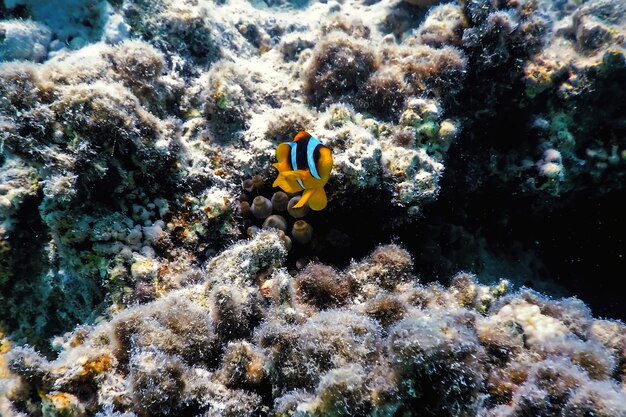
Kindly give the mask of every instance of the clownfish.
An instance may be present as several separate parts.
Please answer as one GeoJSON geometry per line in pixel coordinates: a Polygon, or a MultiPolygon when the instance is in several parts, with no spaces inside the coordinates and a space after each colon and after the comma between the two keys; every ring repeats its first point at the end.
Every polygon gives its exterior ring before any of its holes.
{"type": "Polygon", "coordinates": [[[300,200],[293,208],[303,207],[307,202],[312,210],[323,210],[327,204],[327,197],[323,187],[328,182],[332,168],[333,162],[331,149],[323,145],[319,140],[308,133],[302,131],[297,133],[292,142],[280,143],[276,149],[276,156],[277,162],[272,165],[280,172],[273,184],[274,187],[279,187],[287,193],[296,193],[300,191],[304,191],[300,200]]]}

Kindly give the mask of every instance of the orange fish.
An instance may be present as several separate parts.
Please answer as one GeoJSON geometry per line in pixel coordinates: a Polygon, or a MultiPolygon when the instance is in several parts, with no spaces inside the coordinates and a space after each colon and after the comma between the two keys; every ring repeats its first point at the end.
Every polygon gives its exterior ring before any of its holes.
{"type": "Polygon", "coordinates": [[[279,187],[288,193],[296,193],[303,190],[302,198],[293,208],[303,207],[307,202],[312,210],[323,210],[327,204],[327,197],[323,187],[328,181],[333,166],[332,151],[309,133],[301,131],[297,133],[292,142],[280,143],[276,149],[276,156],[277,162],[272,165],[280,172],[272,186],[279,187]]]}

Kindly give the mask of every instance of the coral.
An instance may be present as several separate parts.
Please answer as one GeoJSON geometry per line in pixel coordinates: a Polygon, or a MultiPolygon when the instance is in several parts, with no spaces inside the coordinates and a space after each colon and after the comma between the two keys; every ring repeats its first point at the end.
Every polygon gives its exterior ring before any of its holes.
{"type": "MultiPolygon", "coordinates": [[[[488,319],[484,320],[479,320],[476,325],[477,335],[479,341],[491,355],[498,359],[503,358],[506,360],[510,357],[518,355],[522,353],[524,349],[524,338],[525,334],[522,328],[514,321],[499,321],[495,323],[488,319]]],[[[507,373],[513,375],[510,369],[507,373]]],[[[502,395],[502,392],[498,392],[497,395],[502,395]]],[[[502,390],[493,390],[497,392],[502,390]]]]}
{"type": "Polygon", "coordinates": [[[12,158],[5,160],[1,166],[2,170],[2,175],[0,178],[0,227],[3,236],[14,230],[14,217],[26,199],[35,197],[37,189],[38,180],[36,171],[29,167],[18,159],[12,158]]]}
{"type": "Polygon", "coordinates": [[[512,321],[522,327],[525,337],[525,343],[531,346],[541,345],[546,340],[565,337],[569,332],[568,328],[561,321],[542,313],[540,307],[520,298],[511,298],[511,302],[501,306],[495,305],[493,308],[498,312],[490,317],[492,323],[512,321]]]}
{"type": "MultiPolygon", "coordinates": [[[[578,198],[584,199],[590,194],[609,195],[616,186],[611,180],[622,177],[619,152],[623,145],[616,141],[614,120],[624,113],[620,106],[613,105],[610,96],[621,93],[624,63],[624,48],[617,39],[624,36],[623,4],[614,1],[566,2],[551,5],[538,2],[503,2],[495,4],[479,1],[466,2],[464,10],[469,26],[463,32],[463,46],[469,60],[468,87],[473,90],[466,92],[469,100],[479,94],[484,122],[476,121],[479,126],[495,126],[501,122],[500,114],[518,114],[517,124],[520,134],[510,141],[501,142],[494,130],[490,146],[495,157],[487,164],[475,171],[476,165],[468,169],[475,172],[490,172],[500,182],[519,189],[536,200],[530,205],[537,210],[549,209],[551,205],[575,205],[578,198]],[[497,87],[505,77],[514,91],[501,90],[497,87]],[[478,79],[491,78],[491,85],[474,88],[478,79]],[[502,102],[507,110],[499,111],[493,107],[502,102]],[[564,196],[574,201],[564,203],[564,196]],[[501,67],[510,69],[495,71],[501,67]]],[[[467,140],[475,144],[480,153],[484,152],[485,137],[467,140]]]]}
{"type": "Polygon", "coordinates": [[[346,416],[357,414],[362,415],[366,415],[370,413],[372,409],[371,401],[368,397],[368,389],[364,370],[358,365],[353,365],[347,367],[335,369],[330,371],[322,377],[316,391],[316,401],[309,406],[312,410],[312,415],[323,415],[346,416]]]}
{"type": "Polygon", "coordinates": [[[433,94],[447,98],[458,93],[459,83],[463,78],[467,64],[467,59],[462,51],[451,46],[447,46],[437,49],[422,45],[411,47],[401,46],[388,55],[389,64],[398,66],[402,72],[413,94],[433,94]]]}
{"type": "Polygon", "coordinates": [[[349,283],[341,278],[332,268],[324,265],[313,263],[309,263],[294,279],[294,288],[298,297],[304,302],[312,305],[320,309],[339,307],[344,303],[349,295],[349,283]]]}
{"type": "Polygon", "coordinates": [[[77,397],[73,395],[62,392],[57,392],[55,393],[47,394],[42,401],[42,413],[47,416],[57,416],[72,415],[81,416],[85,415],[85,411],[77,397]]]}
{"type": "Polygon", "coordinates": [[[584,5],[576,10],[573,16],[572,24],[575,32],[577,48],[586,53],[595,51],[609,44],[620,42],[619,37],[619,32],[615,30],[615,26],[621,25],[622,29],[625,22],[624,15],[626,11],[624,4],[620,2],[612,0],[606,0],[602,1],[594,1],[584,5]]]}
{"type": "Polygon", "coordinates": [[[376,323],[367,318],[348,311],[338,310],[326,310],[312,317],[296,329],[283,325],[273,326],[269,324],[259,330],[260,346],[272,346],[270,361],[273,371],[270,376],[275,392],[279,394],[297,388],[314,387],[326,371],[345,364],[373,360],[379,355],[380,331],[376,323]]]}
{"type": "Polygon", "coordinates": [[[414,142],[430,154],[440,157],[445,155],[454,141],[459,135],[460,126],[458,121],[447,119],[441,119],[441,106],[436,100],[420,99],[411,99],[406,104],[405,108],[399,117],[399,121],[404,130],[400,132],[404,134],[408,137],[404,145],[406,147],[414,142]]]}
{"type": "Polygon", "coordinates": [[[399,374],[403,387],[407,392],[411,402],[411,407],[422,408],[431,412],[435,410],[446,415],[456,415],[478,409],[483,377],[480,372],[480,360],[483,353],[476,341],[475,333],[461,324],[452,325],[461,318],[445,314],[432,314],[427,316],[404,319],[389,330],[388,347],[392,364],[399,374]],[[454,363],[453,367],[441,366],[446,363],[450,364],[454,363]]]}
{"type": "Polygon", "coordinates": [[[382,168],[380,159],[382,154],[379,143],[371,132],[362,127],[352,124],[348,124],[337,132],[337,145],[330,143],[334,151],[333,160],[336,168],[349,183],[352,186],[360,188],[366,188],[374,186],[380,181],[381,172],[382,168]],[[341,150],[343,152],[337,152],[334,150],[341,150]]]}
{"type": "Polygon", "coordinates": [[[321,34],[326,35],[334,31],[340,31],[356,38],[369,39],[372,31],[370,27],[365,24],[361,19],[350,19],[340,15],[341,14],[336,14],[329,17],[329,19],[323,22],[320,28],[321,34]]]}
{"type": "Polygon", "coordinates": [[[286,253],[276,232],[270,231],[263,231],[256,235],[255,239],[250,243],[243,242],[237,245],[215,257],[205,266],[204,272],[207,276],[207,285],[209,289],[214,285],[220,283],[225,283],[229,285],[237,284],[243,286],[252,282],[257,274],[262,271],[278,264],[283,260],[286,253]]]}
{"type": "Polygon", "coordinates": [[[186,384],[183,377],[185,370],[184,365],[175,356],[171,356],[158,352],[144,351],[131,357],[130,362],[130,374],[131,388],[134,394],[132,399],[134,404],[133,409],[139,416],[154,415],[170,415],[178,411],[186,384]]]}
{"type": "Polygon", "coordinates": [[[493,286],[489,286],[479,285],[474,275],[465,273],[458,273],[451,278],[451,290],[457,299],[458,303],[465,307],[472,308],[478,311],[483,312],[488,311],[493,301],[506,293],[510,285],[508,281],[504,280],[493,286]]]}
{"type": "Polygon", "coordinates": [[[267,374],[267,370],[263,368],[266,358],[259,349],[247,342],[233,342],[227,346],[222,365],[220,369],[220,378],[226,386],[233,388],[236,387],[259,387],[262,383],[266,382],[267,374]]]}
{"type": "Polygon", "coordinates": [[[362,262],[352,264],[346,272],[357,289],[369,286],[376,285],[388,290],[393,290],[397,285],[408,281],[412,278],[411,274],[413,265],[411,257],[407,251],[399,246],[394,244],[380,246],[374,250],[368,258],[362,262]]]}
{"type": "Polygon", "coordinates": [[[560,321],[566,326],[568,330],[580,337],[586,337],[587,333],[587,329],[591,316],[591,312],[588,306],[579,299],[574,297],[564,298],[554,302],[544,295],[539,294],[533,291],[526,291],[521,294],[521,298],[532,304],[539,306],[541,310],[542,314],[556,319],[560,321]]]}
{"type": "Polygon", "coordinates": [[[206,75],[206,80],[201,80],[203,89],[200,100],[203,105],[203,112],[213,130],[217,135],[222,136],[234,130],[244,130],[247,126],[251,117],[252,108],[258,100],[253,84],[252,77],[234,64],[226,61],[220,61],[214,65],[206,75]]]}
{"type": "Polygon", "coordinates": [[[520,388],[513,398],[512,406],[504,406],[494,410],[492,415],[518,415],[526,413],[539,413],[543,415],[565,415],[569,416],[582,415],[590,410],[601,415],[619,415],[624,412],[622,405],[624,394],[617,391],[615,385],[608,381],[598,382],[589,380],[581,372],[574,368],[566,361],[542,361],[531,367],[527,380],[520,388]]]}
{"type": "Polygon", "coordinates": [[[247,337],[251,334],[253,330],[263,318],[262,300],[256,288],[233,288],[227,284],[213,287],[209,295],[209,299],[212,309],[212,317],[216,331],[221,338],[225,340],[239,339],[247,337]]]}
{"type": "Polygon", "coordinates": [[[602,344],[608,351],[612,353],[620,368],[617,371],[620,380],[624,381],[625,373],[626,369],[623,367],[626,363],[626,329],[622,323],[606,320],[593,320],[588,329],[590,340],[595,340],[602,344]]]}
{"type": "Polygon", "coordinates": [[[613,374],[615,367],[615,358],[604,347],[597,343],[574,340],[556,340],[544,343],[541,347],[541,353],[547,357],[556,356],[569,358],[572,363],[585,371],[591,379],[600,380],[605,380],[613,374]]]}
{"type": "Polygon", "coordinates": [[[175,297],[165,297],[161,302],[162,311],[147,316],[151,308],[120,314],[112,323],[115,333],[115,341],[119,344],[116,348],[120,355],[126,355],[128,350],[137,349],[157,348],[161,352],[181,358],[191,363],[212,363],[215,359],[217,344],[216,330],[213,321],[206,310],[194,304],[186,305],[180,300],[175,297]]]}
{"type": "Polygon", "coordinates": [[[403,74],[395,67],[384,66],[367,79],[359,92],[360,98],[357,103],[359,108],[372,113],[384,115],[390,115],[395,118],[403,108],[406,99],[411,91],[409,86],[405,80],[403,74]]]}
{"type": "Polygon", "coordinates": [[[76,50],[91,41],[96,41],[100,39],[108,15],[106,2],[99,0],[82,1],[78,0],[71,0],[55,4],[38,0],[8,0],[4,3],[9,10],[14,9],[25,8],[32,19],[47,26],[54,36],[54,42],[58,44],[54,49],[60,49],[64,43],[76,50]]]}
{"type": "Polygon", "coordinates": [[[136,417],[136,414],[132,412],[127,412],[121,413],[114,411],[113,407],[106,407],[100,412],[95,414],[96,417],[136,417]]]}
{"type": "Polygon", "coordinates": [[[402,301],[395,297],[387,295],[384,295],[368,300],[364,307],[364,313],[378,322],[385,328],[387,328],[405,317],[408,311],[408,309],[402,301]]]}
{"type": "Polygon", "coordinates": [[[624,405],[624,396],[622,391],[612,383],[603,381],[604,382],[592,382],[577,390],[575,394],[570,398],[562,413],[569,417],[587,415],[591,413],[602,416],[616,416],[626,414],[626,408],[624,405]]]}
{"type": "Polygon", "coordinates": [[[317,44],[310,61],[305,70],[305,91],[311,101],[318,106],[323,104],[327,99],[336,101],[340,101],[343,96],[357,91],[365,81],[378,67],[377,55],[363,42],[340,33],[334,32],[327,36],[325,40],[317,44]]]}
{"type": "Polygon", "coordinates": [[[206,410],[204,415],[213,416],[226,416],[230,417],[249,416],[258,414],[262,406],[262,398],[258,395],[252,392],[245,390],[234,390],[229,389],[217,381],[209,374],[200,370],[195,377],[190,382],[189,391],[192,397],[189,399],[196,408],[206,410]]]}
{"type": "MultiPolygon", "coordinates": [[[[35,72],[24,68],[18,74],[5,67],[3,73],[8,82],[3,85],[12,92],[7,94],[7,111],[13,112],[25,107],[20,96],[19,83],[30,79],[37,84],[29,108],[39,127],[22,137],[28,129],[20,128],[5,138],[4,146],[15,152],[15,156],[38,166],[45,165],[42,184],[45,202],[41,207],[41,218],[53,236],[58,250],[66,260],[66,270],[71,274],[78,268],[87,276],[101,278],[113,253],[117,253],[126,242],[120,229],[115,234],[98,235],[98,226],[91,235],[88,224],[96,222],[91,216],[79,214],[81,210],[103,200],[110,199],[116,186],[119,195],[129,195],[131,200],[138,196],[128,190],[145,181],[151,182],[150,176],[159,170],[154,165],[168,164],[171,159],[167,143],[159,137],[168,128],[139,105],[138,99],[124,87],[124,82],[149,104],[155,100],[149,91],[154,92],[153,85],[161,72],[162,58],[153,50],[137,41],[114,48],[109,47],[93,48],[82,53],[92,53],[99,77],[110,77],[108,82],[97,82],[91,68],[83,64],[72,68],[75,72],[71,74],[61,63],[62,59],[51,60],[35,72]],[[94,247],[92,252],[77,249],[85,240],[94,247]],[[121,55],[129,51],[131,47],[135,59],[120,61],[121,55]],[[56,95],[52,97],[50,84],[52,80],[57,86],[56,95]],[[113,238],[118,241],[111,250],[105,243],[113,238]],[[47,143],[49,133],[55,140],[51,143],[47,143]],[[68,221],[68,216],[76,216],[75,221],[68,221]],[[119,72],[115,70],[116,65],[122,67],[119,72]],[[60,149],[56,156],[52,149],[60,149]],[[65,81],[73,85],[64,87],[65,81]],[[80,83],[89,80],[90,85],[80,83]]],[[[117,227],[127,227],[125,216],[111,216],[108,220],[121,222],[117,227]]],[[[32,116],[14,121],[19,126],[30,121],[32,116]]],[[[106,224],[107,212],[100,211],[102,225],[106,224]]],[[[86,297],[94,293],[93,288],[88,289],[83,286],[86,297]]],[[[126,203],[129,210],[137,201],[126,203]]],[[[155,204],[144,200],[147,205],[155,204]]]]}
{"type": "Polygon", "coordinates": [[[188,4],[176,4],[169,0],[161,0],[154,2],[147,2],[143,0],[124,2],[120,12],[135,33],[157,45],[170,55],[179,54],[189,58],[199,63],[206,63],[216,60],[220,55],[220,49],[214,38],[213,26],[206,7],[192,7],[188,4]]]}
{"type": "MultiPolygon", "coordinates": [[[[611,140],[602,145],[589,137],[599,130],[612,128],[604,124],[624,112],[611,105],[604,107],[599,117],[583,116],[599,102],[606,103],[607,94],[614,94],[617,85],[610,87],[615,79],[620,77],[624,67],[624,51],[618,38],[623,37],[626,29],[623,13],[623,5],[614,1],[593,1],[576,7],[572,17],[564,17],[556,24],[559,29],[547,47],[527,64],[524,70],[524,80],[528,97],[537,99],[547,91],[556,93],[554,98],[550,98],[551,105],[559,110],[549,113],[547,129],[541,131],[542,148],[552,148],[562,155],[558,160],[548,161],[543,158],[538,163],[539,174],[548,177],[548,185],[539,180],[533,188],[546,189],[559,196],[585,185],[578,181],[578,177],[589,175],[595,179],[603,177],[605,172],[614,172],[618,175],[619,157],[616,152],[620,145],[611,140]],[[572,118],[580,119],[582,116],[586,121],[574,128],[572,118]],[[604,89],[611,88],[611,93],[604,89]]],[[[611,185],[603,184],[599,191],[611,189],[611,185]]]]}
{"type": "Polygon", "coordinates": [[[109,52],[112,65],[119,71],[118,75],[124,82],[137,96],[142,98],[150,94],[154,84],[158,82],[165,65],[164,57],[153,48],[143,42],[137,41],[125,41],[109,52]]]}
{"type": "Polygon", "coordinates": [[[543,11],[538,3],[526,1],[508,4],[504,2],[495,6],[481,0],[468,2],[465,6],[465,13],[472,27],[465,30],[462,38],[463,46],[477,54],[477,61],[473,64],[484,67],[494,67],[505,65],[516,55],[529,55],[539,50],[543,44],[547,41],[551,28],[549,17],[543,11]]]}
{"type": "MultiPolygon", "coordinates": [[[[43,308],[49,303],[62,302],[61,313],[78,321],[84,320],[104,297],[95,284],[103,284],[113,304],[132,302],[132,287],[137,287],[139,298],[148,300],[159,294],[162,289],[180,283],[168,281],[167,266],[163,266],[162,250],[172,250],[174,244],[197,248],[202,236],[223,236],[230,229],[222,221],[231,222],[228,201],[232,197],[217,187],[203,195],[199,193],[182,205],[168,203],[174,184],[181,185],[174,163],[181,149],[175,133],[174,125],[159,118],[171,98],[163,87],[163,55],[142,41],[126,41],[117,46],[93,45],[73,54],[60,53],[40,67],[6,64],[1,70],[3,96],[2,111],[8,128],[1,130],[3,149],[10,153],[2,162],[8,176],[6,186],[16,187],[6,195],[12,205],[1,216],[5,231],[10,233],[16,218],[28,219],[30,230],[37,230],[42,239],[39,243],[30,234],[17,233],[9,236],[11,242],[38,246],[39,261],[24,263],[32,270],[19,272],[23,276],[39,276],[47,283],[34,292],[33,278],[11,283],[17,306],[29,304],[43,308]],[[223,231],[213,235],[214,225],[223,231]]],[[[57,321],[52,316],[49,321],[39,319],[37,332],[45,339],[66,319],[57,321]]],[[[19,320],[24,323],[33,322],[29,314],[22,314],[19,320]]]]}
{"type": "Polygon", "coordinates": [[[269,120],[265,134],[267,138],[275,143],[290,142],[299,131],[311,131],[313,126],[314,119],[310,109],[308,107],[291,105],[278,109],[269,120]]]}
{"type": "Polygon", "coordinates": [[[461,7],[451,3],[447,3],[431,8],[423,23],[419,27],[417,35],[424,44],[434,47],[441,47],[445,45],[457,46],[461,46],[461,39],[464,29],[467,24],[466,18],[463,14],[461,7]]]}

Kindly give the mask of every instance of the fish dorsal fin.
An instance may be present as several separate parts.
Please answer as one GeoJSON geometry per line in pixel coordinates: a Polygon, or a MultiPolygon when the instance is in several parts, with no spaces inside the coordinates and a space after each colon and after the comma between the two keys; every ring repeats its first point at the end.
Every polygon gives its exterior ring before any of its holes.
{"type": "Polygon", "coordinates": [[[307,138],[311,136],[309,133],[303,131],[299,131],[295,136],[293,140],[293,142],[296,142],[303,139],[307,138]]]}

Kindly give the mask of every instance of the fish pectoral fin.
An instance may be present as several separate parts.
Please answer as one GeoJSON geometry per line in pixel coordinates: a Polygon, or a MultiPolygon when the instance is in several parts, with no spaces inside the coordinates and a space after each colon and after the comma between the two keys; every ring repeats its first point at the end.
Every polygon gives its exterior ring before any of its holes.
{"type": "Polygon", "coordinates": [[[290,170],[291,169],[289,164],[285,161],[281,161],[283,162],[277,162],[271,165],[274,167],[280,172],[278,173],[286,172],[290,170]]]}
{"type": "Polygon", "coordinates": [[[281,172],[273,183],[273,187],[280,187],[284,191],[288,193],[296,193],[302,190],[302,189],[295,180],[291,180],[282,173],[281,172]]]}
{"type": "Polygon", "coordinates": [[[320,188],[316,188],[311,190],[312,192],[308,200],[309,207],[313,210],[317,211],[322,210],[327,206],[327,196],[324,188],[320,188]]]}
{"type": "Polygon", "coordinates": [[[307,179],[312,177],[308,170],[296,170],[294,171],[289,171],[283,172],[281,173],[286,179],[294,181],[307,179]]]}
{"type": "Polygon", "coordinates": [[[276,159],[279,163],[287,161],[288,158],[291,151],[291,146],[287,143],[282,143],[277,146],[275,153],[276,159]]]}

